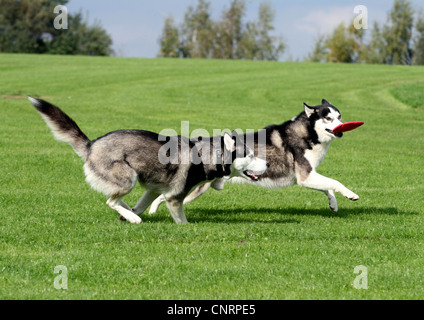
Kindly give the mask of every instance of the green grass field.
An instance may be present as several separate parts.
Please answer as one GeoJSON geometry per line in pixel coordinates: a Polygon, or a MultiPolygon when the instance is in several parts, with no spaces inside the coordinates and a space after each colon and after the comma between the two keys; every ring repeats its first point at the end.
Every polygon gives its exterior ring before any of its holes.
{"type": "MultiPolygon", "coordinates": [[[[424,299],[424,95],[424,67],[230,61],[135,59],[21,55],[0,54],[0,299],[424,299]],[[56,141],[39,115],[26,99],[27,94],[47,99],[68,113],[91,139],[117,129],[144,129],[158,132],[166,128],[180,131],[181,121],[190,121],[190,129],[258,129],[288,120],[302,111],[302,103],[317,104],[325,97],[341,110],[344,121],[365,121],[366,125],[334,142],[319,172],[340,181],[362,197],[355,204],[339,195],[339,214],[332,213],[322,193],[298,187],[278,190],[267,190],[244,185],[228,184],[223,192],[211,191],[184,208],[190,225],[176,226],[164,205],[154,216],[142,215],[143,225],[133,225],[117,221],[119,216],[105,205],[106,198],[85,184],[81,160],[68,145],[56,141]],[[354,268],[360,264],[368,268],[368,289],[356,290],[354,268]],[[56,266],[67,267],[67,289],[55,289],[55,282],[60,274],[54,272],[56,266]]],[[[125,200],[133,206],[144,191],[137,187],[125,200]]]]}

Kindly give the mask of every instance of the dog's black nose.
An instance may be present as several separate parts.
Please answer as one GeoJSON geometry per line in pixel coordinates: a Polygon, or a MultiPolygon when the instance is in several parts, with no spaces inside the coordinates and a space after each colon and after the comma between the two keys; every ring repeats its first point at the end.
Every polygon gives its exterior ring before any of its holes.
{"type": "Polygon", "coordinates": [[[267,168],[271,167],[270,166],[270,163],[268,161],[266,164],[267,168]]]}

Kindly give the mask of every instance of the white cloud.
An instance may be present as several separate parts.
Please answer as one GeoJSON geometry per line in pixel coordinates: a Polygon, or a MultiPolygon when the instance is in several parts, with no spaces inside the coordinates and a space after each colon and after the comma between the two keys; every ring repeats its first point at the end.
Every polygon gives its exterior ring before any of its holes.
{"type": "Polygon", "coordinates": [[[331,32],[333,30],[342,22],[349,23],[354,17],[353,11],[354,7],[350,6],[343,7],[336,7],[328,8],[328,10],[321,9],[311,12],[307,13],[304,17],[300,19],[300,23],[296,23],[296,27],[299,29],[315,35],[318,33],[326,34],[331,32]]]}

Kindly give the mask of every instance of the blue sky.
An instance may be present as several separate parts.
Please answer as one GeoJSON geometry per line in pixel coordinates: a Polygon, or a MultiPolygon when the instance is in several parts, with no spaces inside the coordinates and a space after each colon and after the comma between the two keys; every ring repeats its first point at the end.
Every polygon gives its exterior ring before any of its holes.
{"type": "MultiPolygon", "coordinates": [[[[158,40],[166,17],[172,15],[178,24],[182,22],[186,9],[191,5],[195,6],[198,0],[70,0],[67,6],[70,13],[77,12],[81,9],[84,14],[88,13],[90,24],[98,20],[112,37],[115,51],[118,56],[152,58],[156,57],[159,50],[158,40]]],[[[283,60],[303,59],[311,50],[315,39],[319,32],[325,34],[329,32],[342,21],[349,22],[355,17],[354,8],[358,5],[365,5],[368,9],[370,28],[373,21],[385,21],[388,13],[393,4],[393,0],[322,0],[318,1],[308,0],[289,1],[285,0],[268,0],[275,10],[276,16],[274,24],[276,28],[275,34],[282,36],[288,46],[283,60]]],[[[247,7],[246,20],[252,21],[256,19],[261,0],[247,0],[247,7]]],[[[215,19],[219,18],[224,8],[228,8],[230,0],[211,0],[212,6],[212,14],[215,19]]],[[[424,9],[424,0],[411,0],[415,10],[424,9]]]]}

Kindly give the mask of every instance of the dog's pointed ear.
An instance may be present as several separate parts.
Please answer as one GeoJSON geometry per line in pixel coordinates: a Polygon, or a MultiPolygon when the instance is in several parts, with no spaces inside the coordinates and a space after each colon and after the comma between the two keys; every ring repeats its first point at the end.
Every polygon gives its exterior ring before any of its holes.
{"type": "Polygon", "coordinates": [[[224,145],[226,150],[230,152],[233,152],[235,149],[235,141],[228,133],[224,133],[224,145]]]}
{"type": "Polygon", "coordinates": [[[305,112],[308,118],[314,113],[315,113],[315,108],[308,106],[305,102],[304,105],[305,112]]]}
{"type": "Polygon", "coordinates": [[[322,105],[330,105],[332,104],[325,99],[322,99],[322,105]]]}

